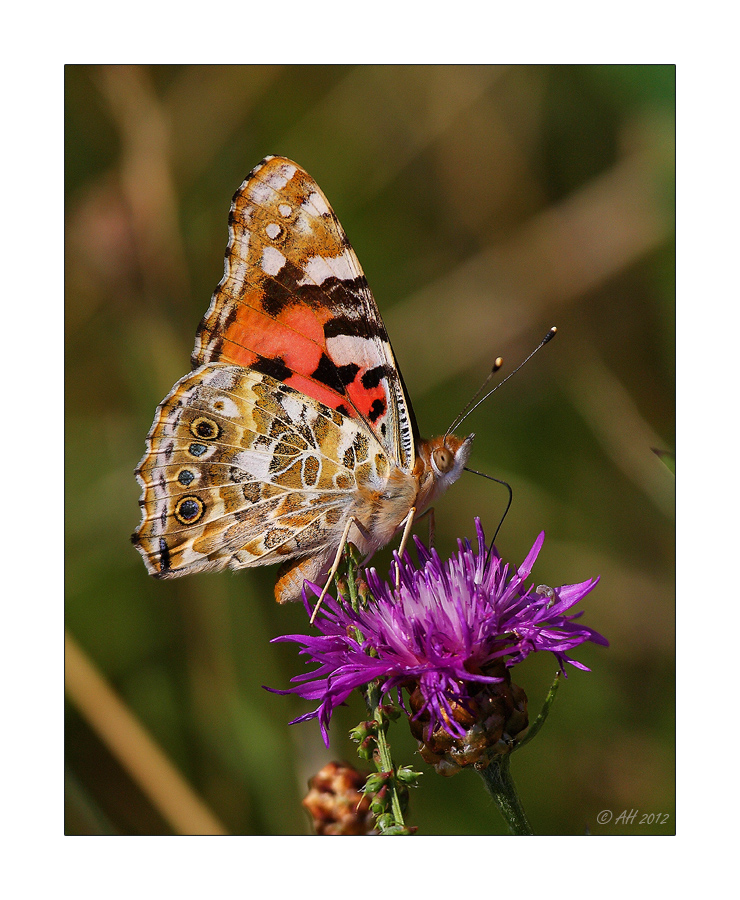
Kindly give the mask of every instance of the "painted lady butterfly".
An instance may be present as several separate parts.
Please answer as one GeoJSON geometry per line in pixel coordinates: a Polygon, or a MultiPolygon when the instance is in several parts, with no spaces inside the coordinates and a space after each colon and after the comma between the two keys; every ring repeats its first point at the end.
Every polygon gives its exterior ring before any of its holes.
{"type": "Polygon", "coordinates": [[[304,579],[320,582],[347,538],[368,556],[388,543],[404,524],[408,526],[459,476],[470,455],[473,435],[422,440],[381,317],[355,254],[321,189],[303,169],[283,157],[268,157],[251,171],[232,199],[224,273],[197,332],[190,373],[179,381],[158,407],[136,475],[142,489],[142,522],[132,539],[152,576],[166,578],[206,571],[283,562],[274,593],[279,601],[299,599],[304,579]]]}

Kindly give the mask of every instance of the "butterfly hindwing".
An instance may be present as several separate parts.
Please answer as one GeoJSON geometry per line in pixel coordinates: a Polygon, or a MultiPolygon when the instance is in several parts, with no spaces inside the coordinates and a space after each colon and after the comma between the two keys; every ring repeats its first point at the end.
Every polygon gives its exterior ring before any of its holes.
{"type": "Polygon", "coordinates": [[[240,568],[320,553],[335,542],[337,526],[346,516],[360,485],[381,483],[389,468],[383,449],[360,424],[262,373],[214,362],[199,368],[178,382],[160,406],[147,440],[147,452],[136,472],[143,489],[143,520],[135,539],[152,574],[165,577],[230,567],[240,568]]]}
{"type": "Polygon", "coordinates": [[[400,468],[410,472],[415,460],[413,415],[406,398],[386,330],[355,253],[326,198],[314,180],[299,165],[280,157],[269,157],[251,172],[232,200],[224,273],[198,330],[192,361],[194,367],[211,362],[229,363],[269,375],[349,417],[362,419],[400,468]]]}

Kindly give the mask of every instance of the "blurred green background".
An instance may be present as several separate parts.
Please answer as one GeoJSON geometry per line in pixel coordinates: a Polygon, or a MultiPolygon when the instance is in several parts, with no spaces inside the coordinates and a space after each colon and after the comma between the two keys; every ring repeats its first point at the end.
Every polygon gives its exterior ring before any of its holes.
{"type": "MultiPolygon", "coordinates": [[[[108,695],[94,691],[83,660],[90,660],[134,717],[226,831],[233,834],[309,834],[301,802],[308,778],[330,759],[357,760],[346,731],[365,716],[359,697],[332,720],[332,748],[324,748],[316,722],[287,726],[309,703],[264,692],[262,685],[281,688],[304,667],[293,645],[268,643],[276,635],[306,630],[304,609],[274,605],[274,569],[195,576],[162,584],[150,578],[128,538],[137,524],[139,488],[133,474],[158,402],[187,370],[196,329],[222,272],[230,198],[248,171],[266,154],[283,154],[299,162],[322,186],[354,245],[387,326],[424,435],[443,432],[501,354],[508,372],[556,323],[558,338],[465,423],[477,436],[470,465],[511,483],[515,501],[497,542],[502,555],[519,563],[542,528],[548,535],[533,577],[552,586],[601,574],[601,583],[584,603],[585,621],[610,639],[610,649],[586,646],[576,654],[593,672],[570,671],[541,736],[514,758],[513,771],[534,830],[541,834],[674,833],[674,486],[672,474],[652,448],[673,452],[675,439],[674,176],[675,69],[671,66],[67,66],[65,80],[66,264],[66,620],[73,647],[66,726],[66,833],[166,834],[186,830],[132,771],[125,749],[166,793],[168,784],[122,729],[115,752],[97,731],[112,715],[108,695]],[[631,824],[598,825],[597,814],[640,810],[631,824]],[[668,813],[666,824],[639,825],[641,814],[668,813]]],[[[421,834],[500,834],[505,828],[475,773],[439,778],[419,757],[404,721],[389,734],[396,761],[426,770],[407,817],[421,834]]],[[[475,514],[492,534],[505,506],[505,490],[467,474],[436,506],[437,548],[448,555],[459,536],[472,536],[475,514]]],[[[555,671],[553,658],[529,659],[514,671],[536,713],[555,671]]],[[[390,559],[387,550],[374,561],[382,572],[390,559]]]]}

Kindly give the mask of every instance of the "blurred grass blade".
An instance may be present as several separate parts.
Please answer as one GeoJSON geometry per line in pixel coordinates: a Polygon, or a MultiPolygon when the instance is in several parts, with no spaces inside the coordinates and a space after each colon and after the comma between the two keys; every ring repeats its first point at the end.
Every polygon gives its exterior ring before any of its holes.
{"type": "Polygon", "coordinates": [[[184,835],[225,835],[226,830],[186,782],[170,761],[102,676],[70,634],[65,631],[65,685],[68,696],[82,715],[176,833],[184,835]]]}
{"type": "Polygon", "coordinates": [[[663,450],[653,447],[652,452],[661,460],[671,473],[675,476],[676,472],[676,464],[675,453],[663,450]]]}

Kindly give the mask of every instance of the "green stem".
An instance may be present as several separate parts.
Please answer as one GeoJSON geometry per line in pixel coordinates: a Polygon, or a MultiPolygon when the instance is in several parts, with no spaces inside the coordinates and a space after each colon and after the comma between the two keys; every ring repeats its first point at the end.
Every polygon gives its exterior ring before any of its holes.
{"type": "Polygon", "coordinates": [[[517,750],[526,744],[535,737],[544,724],[554,701],[559,686],[560,676],[560,672],[556,672],[555,676],[541,710],[536,720],[529,728],[524,738],[516,743],[512,751],[517,750]]]}
{"type": "MultiPolygon", "coordinates": [[[[375,721],[378,725],[377,734],[378,759],[377,763],[379,771],[395,773],[394,766],[389,745],[386,738],[384,722],[384,718],[379,708],[380,702],[380,691],[376,682],[368,686],[367,700],[375,721]]],[[[396,824],[405,827],[402,811],[395,778],[390,778],[388,782],[392,813],[396,824]]]]}
{"type": "Polygon", "coordinates": [[[506,822],[511,833],[515,835],[532,835],[533,832],[525,814],[517,793],[510,770],[510,754],[506,753],[492,760],[488,767],[479,772],[488,791],[494,800],[506,822]]]}
{"type": "MultiPolygon", "coordinates": [[[[379,686],[376,682],[367,686],[366,701],[369,709],[377,726],[377,739],[378,757],[376,764],[379,772],[388,772],[395,776],[395,771],[390,749],[385,732],[385,720],[380,708],[381,695],[379,686]]],[[[401,808],[395,777],[391,777],[388,781],[388,788],[390,796],[392,814],[396,825],[405,828],[405,824],[401,808]]],[[[358,608],[358,597],[357,584],[355,576],[357,562],[352,560],[351,552],[348,556],[347,575],[347,583],[350,603],[354,610],[358,608]]],[[[363,637],[356,628],[356,638],[360,643],[363,637]]]]}
{"type": "Polygon", "coordinates": [[[557,672],[538,716],[523,739],[513,744],[510,752],[494,758],[486,769],[479,772],[490,794],[493,798],[507,823],[511,833],[516,835],[533,834],[518,796],[510,770],[511,753],[519,749],[536,736],[546,720],[555,698],[561,674],[557,672]]]}

